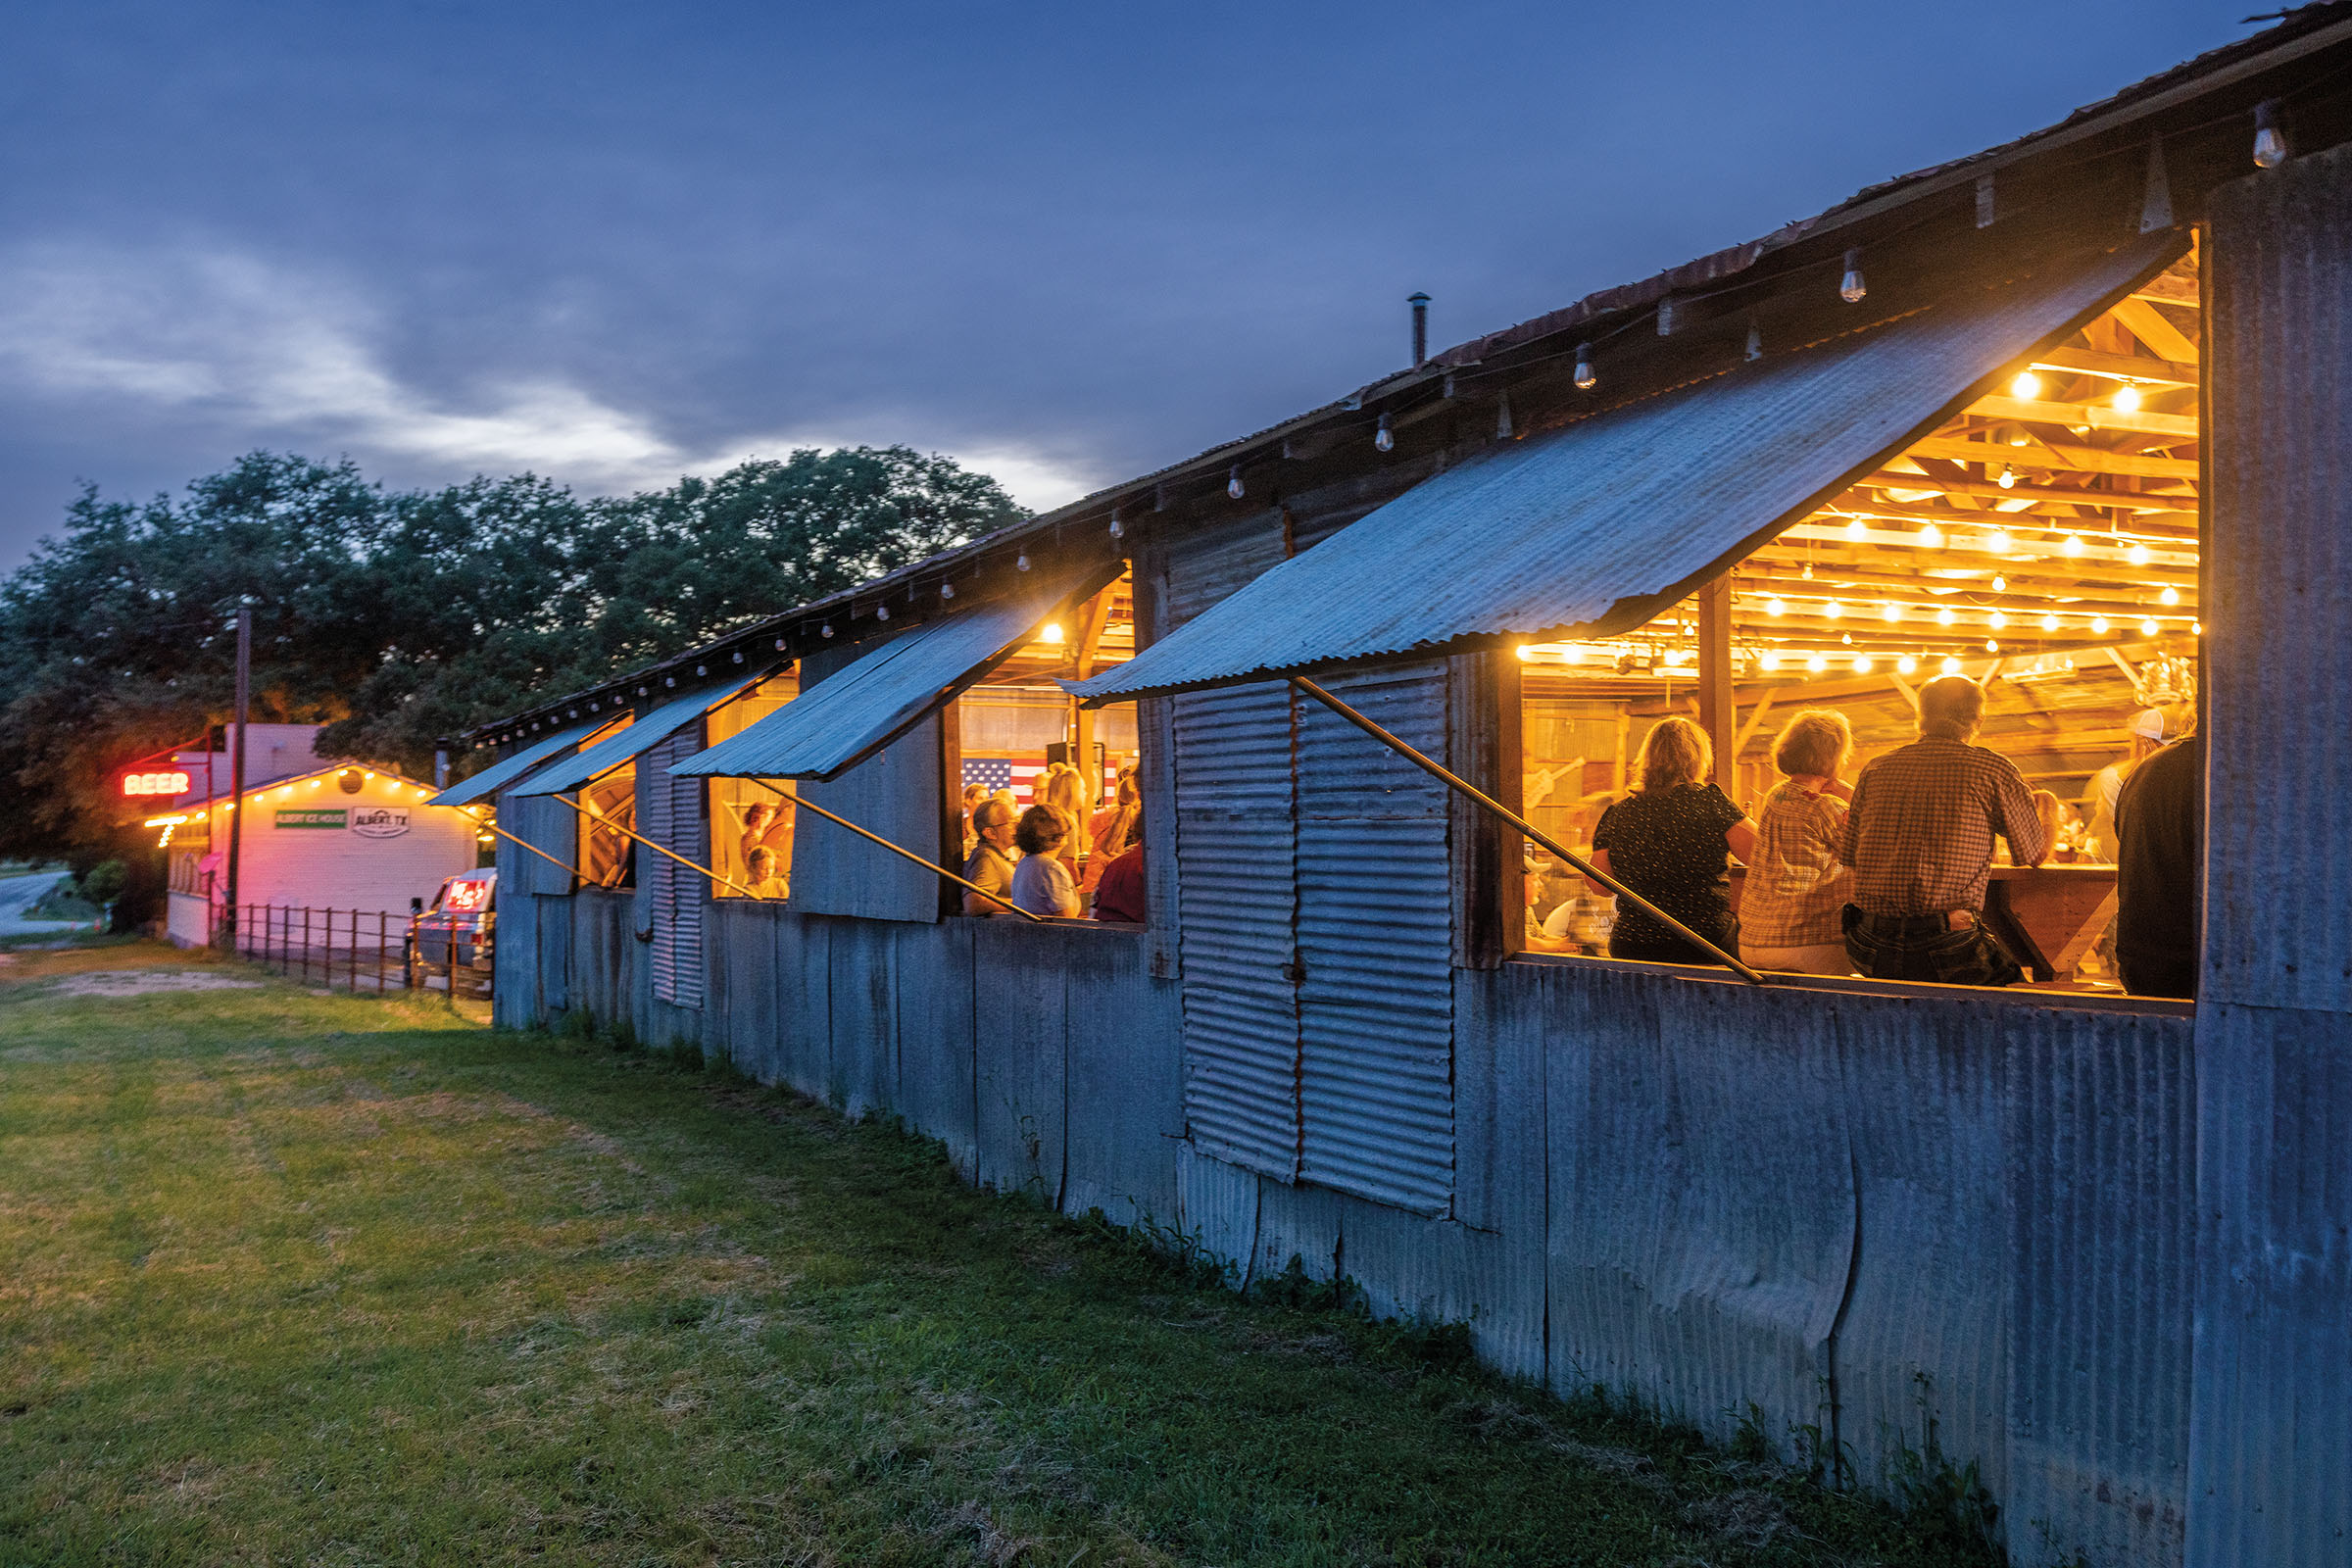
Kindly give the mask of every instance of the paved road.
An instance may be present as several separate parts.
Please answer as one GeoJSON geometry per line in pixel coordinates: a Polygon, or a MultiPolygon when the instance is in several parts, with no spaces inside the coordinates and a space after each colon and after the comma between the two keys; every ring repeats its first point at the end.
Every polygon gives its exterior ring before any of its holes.
{"type": "Polygon", "coordinates": [[[0,936],[52,933],[63,933],[74,928],[78,922],[24,919],[23,911],[58,881],[63,871],[53,869],[47,871],[0,878],[0,936]]]}

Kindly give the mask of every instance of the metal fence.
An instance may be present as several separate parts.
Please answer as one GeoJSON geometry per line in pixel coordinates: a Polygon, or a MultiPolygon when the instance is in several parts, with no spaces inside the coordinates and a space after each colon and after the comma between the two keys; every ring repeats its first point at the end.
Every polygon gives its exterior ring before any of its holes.
{"type": "Polygon", "coordinates": [[[332,989],[381,993],[416,986],[419,977],[409,947],[409,918],[387,912],[256,905],[241,905],[236,933],[236,953],[295,979],[332,989]]]}

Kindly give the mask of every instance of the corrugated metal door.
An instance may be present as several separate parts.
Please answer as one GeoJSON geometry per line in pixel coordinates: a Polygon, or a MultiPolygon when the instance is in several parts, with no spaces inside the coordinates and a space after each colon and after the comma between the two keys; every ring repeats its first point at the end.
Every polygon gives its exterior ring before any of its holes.
{"type": "MultiPolygon", "coordinates": [[[[700,1008],[704,1001],[704,907],[707,895],[704,877],[668,858],[640,847],[640,867],[652,892],[651,958],[653,993],[658,1000],[684,1007],[700,1008]]],[[[702,779],[671,777],[668,765],[703,750],[703,726],[699,720],[645,752],[639,766],[645,813],[644,836],[699,863],[707,863],[702,779]]]]}
{"type": "MultiPolygon", "coordinates": [[[[1315,703],[1299,704],[1297,829],[1298,997],[1301,1044],[1302,1179],[1428,1215],[1448,1211],[1453,1185],[1452,1004],[1453,902],[1446,791],[1442,784],[1315,703]]],[[[1322,683],[1339,698],[1429,756],[1445,757],[1449,680],[1443,661],[1334,677],[1322,683]]]]}
{"type": "MultiPolygon", "coordinates": [[[[1177,913],[1185,1037],[1185,1102],[1189,1136],[1200,1152],[1287,1182],[1298,1174],[1299,1036],[1296,995],[1296,842],[1293,817],[1294,710],[1288,685],[1271,683],[1172,698],[1178,883],[1177,913]]],[[[1205,535],[1170,542],[1168,618],[1172,628],[1284,559],[1279,514],[1256,514],[1205,535]]]]}

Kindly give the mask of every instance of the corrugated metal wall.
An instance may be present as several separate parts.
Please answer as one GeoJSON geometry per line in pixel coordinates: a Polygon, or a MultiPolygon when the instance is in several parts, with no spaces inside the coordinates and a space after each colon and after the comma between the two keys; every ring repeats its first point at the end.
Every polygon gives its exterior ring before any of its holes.
{"type": "MultiPolygon", "coordinates": [[[[1296,973],[1296,842],[1292,794],[1295,710],[1288,686],[1274,683],[1172,698],[1178,882],[1177,899],[1185,1034],[1185,1102],[1191,1135],[1202,1150],[1253,1171],[1290,1181],[1298,1170],[1299,1044],[1296,973]]],[[[1186,541],[1168,562],[1168,614],[1178,625],[1283,559],[1280,514],[1256,514],[1186,541]]]]}
{"type": "MultiPolygon", "coordinates": [[[[792,907],[803,912],[928,922],[940,918],[941,885],[938,876],[811,813],[803,813],[795,827],[790,886],[792,907]]],[[[805,798],[920,855],[941,855],[948,791],[942,772],[943,745],[941,722],[936,716],[912,728],[878,755],[829,782],[804,782],[797,787],[805,798]]],[[[879,644],[870,640],[806,658],[801,666],[802,690],[807,691],[879,644]]]]}
{"type": "MultiPolygon", "coordinates": [[[[1315,703],[1299,706],[1297,817],[1298,919],[1302,1178],[1425,1215],[1448,1211],[1453,1186],[1452,1014],[1453,902],[1447,791],[1442,784],[1315,703]]],[[[1428,755],[1446,755],[1448,682],[1443,662],[1335,677],[1324,684],[1332,693],[1428,755]]],[[[1188,895],[1194,872],[1188,856],[1180,866],[1188,895]]]]}
{"type": "Polygon", "coordinates": [[[507,893],[560,895],[572,892],[573,878],[566,868],[577,864],[578,817],[571,808],[556,798],[508,795],[499,797],[496,817],[499,827],[555,858],[557,864],[502,839],[498,849],[499,886],[502,899],[507,893]]]}
{"type": "MultiPolygon", "coordinates": [[[[652,937],[649,956],[655,999],[680,1007],[699,1008],[705,1002],[703,921],[709,897],[707,879],[672,858],[639,846],[637,853],[638,880],[649,890],[652,937]]],[[[643,753],[638,769],[640,833],[699,864],[708,864],[708,827],[704,810],[705,789],[702,779],[672,777],[667,765],[703,751],[703,724],[699,719],[643,753]]]]}
{"type": "Polygon", "coordinates": [[[2198,1275],[2187,1558],[2191,1564],[2334,1565],[2352,1560],[2352,1145],[2344,1126],[2352,1099],[2352,812],[2345,804],[2352,763],[2352,147],[2338,147],[2254,175],[2217,192],[2211,207],[2207,273],[2208,528],[2204,558],[2209,794],[2205,968],[2198,1020],[2198,1275]]]}

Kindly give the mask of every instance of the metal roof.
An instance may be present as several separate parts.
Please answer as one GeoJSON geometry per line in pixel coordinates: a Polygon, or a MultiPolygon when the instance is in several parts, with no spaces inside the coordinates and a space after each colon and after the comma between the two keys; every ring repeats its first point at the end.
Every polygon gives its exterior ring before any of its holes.
{"type": "Polygon", "coordinates": [[[714,686],[703,687],[676,698],[640,716],[628,726],[575,756],[548,767],[512,793],[541,797],[572,791],[635,758],[769,673],[763,667],[714,686]]]}
{"type": "Polygon", "coordinates": [[[1505,636],[1612,635],[1638,625],[1973,400],[1993,375],[2045,341],[2073,329],[2181,253],[2184,237],[2167,231],[1991,289],[1971,289],[1888,324],[1778,356],[1502,447],[1434,477],[1263,575],[1117,668],[1066,688],[1095,704],[1414,655],[1505,636]]]}
{"type": "Polygon", "coordinates": [[[1074,600],[1090,596],[1105,585],[1116,568],[1078,573],[1042,574],[1032,590],[944,616],[888,642],[814,685],[767,718],[669,769],[674,775],[830,779],[871,755],[939,709],[1004,656],[1032,640],[1040,626],[1074,600]]]}
{"type": "Polygon", "coordinates": [[[469,805],[492,798],[503,787],[582,741],[611,720],[597,720],[571,726],[542,740],[451,786],[424,804],[457,807],[469,805]]]}

